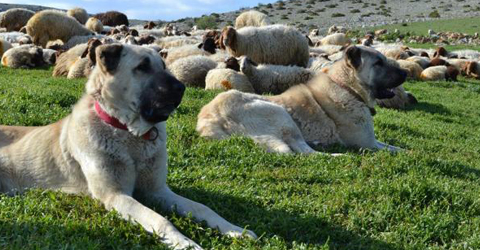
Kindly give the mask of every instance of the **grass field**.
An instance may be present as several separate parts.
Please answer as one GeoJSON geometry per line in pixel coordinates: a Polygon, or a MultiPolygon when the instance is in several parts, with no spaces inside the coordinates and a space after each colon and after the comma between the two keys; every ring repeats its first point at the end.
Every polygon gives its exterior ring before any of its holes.
{"type": "MultiPolygon", "coordinates": [[[[217,232],[191,220],[157,210],[168,217],[187,236],[208,249],[480,249],[480,82],[463,80],[458,83],[434,82],[408,82],[404,86],[418,98],[419,104],[402,111],[377,108],[378,113],[375,117],[375,131],[379,140],[406,149],[400,153],[357,151],[336,146],[326,149],[330,152],[345,152],[345,156],[335,158],[321,155],[280,155],[267,153],[248,139],[238,137],[223,141],[210,141],[200,138],[195,131],[196,116],[202,106],[210,101],[217,93],[188,88],[183,102],[174,116],[168,119],[169,185],[178,193],[208,206],[233,223],[248,227],[261,237],[257,240],[240,240],[223,237],[217,232]]],[[[114,212],[107,212],[100,203],[89,198],[51,191],[33,190],[15,197],[0,196],[0,249],[166,249],[157,238],[146,233],[140,226],[124,221],[114,212]]],[[[52,70],[13,70],[0,68],[0,124],[17,125],[44,125],[66,116],[83,91],[85,80],[70,80],[50,77],[52,70]]]]}
{"type": "Polygon", "coordinates": [[[394,31],[392,30],[398,29],[402,33],[409,32],[416,35],[427,35],[428,30],[430,29],[436,32],[442,32],[451,31],[455,32],[466,33],[472,35],[480,30],[480,17],[469,17],[467,18],[446,19],[438,20],[433,20],[422,22],[418,22],[408,23],[407,26],[402,26],[402,24],[398,24],[379,26],[375,27],[375,29],[381,29],[383,28],[394,31]]]}

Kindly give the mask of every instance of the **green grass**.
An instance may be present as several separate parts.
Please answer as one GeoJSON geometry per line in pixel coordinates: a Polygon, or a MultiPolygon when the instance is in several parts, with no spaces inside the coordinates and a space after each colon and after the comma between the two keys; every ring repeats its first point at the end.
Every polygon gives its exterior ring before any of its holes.
{"type": "MultiPolygon", "coordinates": [[[[178,193],[208,206],[233,223],[248,227],[261,237],[257,240],[241,240],[222,237],[217,231],[170,213],[155,209],[166,216],[186,235],[208,249],[480,249],[480,101],[480,85],[478,81],[463,81],[459,83],[433,82],[408,82],[404,86],[418,98],[419,104],[402,111],[377,108],[378,113],[375,117],[375,131],[379,140],[404,148],[402,152],[394,155],[384,151],[375,152],[350,150],[337,146],[326,150],[348,153],[341,157],[268,154],[248,139],[236,137],[223,141],[209,141],[199,137],[195,131],[196,116],[202,106],[210,101],[217,93],[189,88],[182,104],[174,116],[168,119],[169,185],[178,193]]],[[[33,190],[15,197],[0,196],[0,249],[165,249],[158,239],[148,234],[139,226],[122,220],[115,212],[107,212],[100,203],[89,198],[50,191],[33,190]]],[[[53,122],[69,113],[72,106],[81,95],[86,80],[68,80],[64,78],[50,78],[51,70],[13,70],[0,68],[0,124],[21,125],[41,125],[53,122]]]]}
{"type": "MultiPolygon", "coordinates": [[[[402,26],[401,24],[397,24],[380,26],[375,27],[374,29],[381,29],[385,28],[391,31],[398,29],[401,33],[410,32],[416,35],[422,35],[427,36],[428,29],[432,29],[436,32],[441,32],[452,31],[456,32],[465,33],[472,35],[476,32],[479,32],[480,22],[480,17],[470,17],[468,18],[445,19],[439,20],[433,20],[422,22],[418,22],[408,23],[407,26],[402,26]]],[[[371,28],[367,28],[367,30],[374,30],[371,28]]]]}

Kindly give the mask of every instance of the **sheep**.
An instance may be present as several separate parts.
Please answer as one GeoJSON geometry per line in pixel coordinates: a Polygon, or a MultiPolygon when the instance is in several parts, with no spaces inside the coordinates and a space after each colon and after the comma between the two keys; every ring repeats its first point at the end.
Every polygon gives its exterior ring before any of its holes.
{"type": "Polygon", "coordinates": [[[226,49],[232,56],[238,57],[244,55],[259,63],[285,65],[296,65],[306,67],[309,60],[309,48],[307,39],[295,28],[283,25],[272,25],[260,27],[246,27],[236,30],[232,27],[227,27],[223,29],[220,39],[220,44],[222,49],[226,49]]]}
{"type": "Polygon", "coordinates": [[[430,59],[428,57],[418,56],[413,56],[406,59],[405,60],[407,61],[414,62],[418,64],[424,69],[428,68],[430,64],[430,59]]]}
{"type": "Polygon", "coordinates": [[[423,69],[418,63],[410,61],[404,60],[397,60],[399,67],[405,70],[406,70],[408,79],[416,80],[420,80],[420,76],[423,70],[423,69]]]}
{"type": "Polygon", "coordinates": [[[145,24],[143,28],[146,29],[150,30],[156,27],[157,26],[153,21],[149,21],[149,22],[145,24]]]}
{"type": "Polygon", "coordinates": [[[22,45],[17,47],[9,49],[3,54],[2,59],[2,65],[8,67],[16,69],[19,68],[27,69],[37,67],[44,65],[43,53],[42,48],[38,47],[34,45],[22,45]]]}
{"type": "Polygon", "coordinates": [[[56,50],[50,49],[43,49],[43,59],[46,65],[51,65],[55,64],[58,52],[56,50]]]}
{"type": "Polygon", "coordinates": [[[331,26],[328,30],[328,35],[329,35],[337,33],[346,33],[347,31],[348,30],[344,27],[342,26],[338,26],[335,25],[331,26]]]}
{"type": "Polygon", "coordinates": [[[240,71],[246,75],[251,83],[257,94],[269,93],[276,94],[282,93],[292,86],[307,82],[314,77],[315,73],[311,70],[296,66],[268,65],[258,65],[250,60],[249,58],[245,57],[240,61],[240,71]]]}
{"type": "Polygon", "coordinates": [[[325,45],[336,45],[345,46],[352,43],[352,42],[345,34],[341,33],[336,33],[327,36],[321,39],[320,42],[317,43],[316,46],[325,45]]]}
{"type": "Polygon", "coordinates": [[[374,40],[374,36],[370,34],[368,34],[364,37],[366,38],[361,42],[363,46],[369,47],[373,45],[374,40]]]}
{"type": "Polygon", "coordinates": [[[217,67],[217,63],[205,56],[198,55],[194,55],[179,59],[174,62],[170,65],[167,66],[170,71],[176,78],[187,86],[192,87],[196,87],[205,88],[205,81],[207,73],[211,70],[217,67]]]}
{"type": "Polygon", "coordinates": [[[448,66],[442,65],[440,66],[436,66],[430,67],[422,71],[421,76],[420,76],[422,80],[429,81],[435,81],[448,80],[457,81],[457,77],[459,73],[459,70],[454,66],[448,66]]]}
{"type": "Polygon", "coordinates": [[[4,53],[8,50],[12,48],[12,45],[8,42],[2,39],[0,39],[0,57],[2,57],[4,53]]]}
{"type": "Polygon", "coordinates": [[[201,41],[193,37],[189,37],[178,36],[174,37],[166,37],[156,40],[155,43],[161,47],[166,49],[188,45],[197,44],[201,42],[201,41]]]}
{"type": "Polygon", "coordinates": [[[403,109],[407,106],[409,105],[413,105],[418,103],[417,99],[410,93],[404,90],[403,86],[398,86],[392,90],[395,95],[393,98],[387,99],[376,99],[376,103],[381,107],[386,108],[399,109],[403,109]]]}
{"type": "Polygon", "coordinates": [[[101,21],[98,19],[94,17],[91,17],[86,21],[85,26],[86,28],[94,32],[99,33],[103,32],[104,31],[104,27],[101,21]]]}
{"type": "Polygon", "coordinates": [[[226,90],[235,89],[244,92],[251,93],[255,93],[255,91],[252,86],[252,85],[248,79],[243,73],[227,68],[225,69],[213,69],[208,72],[205,81],[205,89],[217,89],[226,90]]]}
{"type": "Polygon", "coordinates": [[[434,58],[430,61],[429,67],[431,67],[443,65],[448,66],[450,65],[447,61],[438,57],[434,58]]]}
{"type": "Polygon", "coordinates": [[[72,17],[76,19],[79,23],[84,24],[85,24],[88,18],[89,18],[88,14],[86,10],[82,8],[76,7],[77,8],[70,9],[67,11],[67,15],[72,17]]]}
{"type": "Polygon", "coordinates": [[[71,66],[67,75],[68,80],[69,79],[87,77],[89,76],[93,68],[96,64],[96,56],[95,51],[98,46],[102,45],[102,42],[98,39],[93,39],[89,40],[88,45],[87,43],[87,48],[78,60],[71,66]]]}
{"type": "Polygon", "coordinates": [[[75,36],[73,37],[66,43],[62,46],[62,49],[67,50],[81,44],[87,43],[90,39],[95,38],[99,39],[105,44],[117,43],[119,42],[115,40],[110,37],[102,35],[90,35],[86,36],[75,36]]]}
{"type": "Polygon", "coordinates": [[[44,10],[35,14],[27,23],[26,28],[27,32],[33,39],[34,44],[46,48],[47,41],[59,39],[65,43],[71,38],[75,36],[82,36],[93,35],[93,33],[82,25],[75,19],[65,14],[65,13],[53,10],[44,10]]]}
{"type": "Polygon", "coordinates": [[[103,25],[111,26],[114,27],[120,25],[124,25],[129,26],[129,22],[127,16],[124,14],[120,12],[116,11],[110,11],[103,13],[99,13],[93,16],[95,17],[101,21],[103,25]]]}
{"type": "Polygon", "coordinates": [[[89,44],[85,43],[76,46],[61,54],[57,58],[55,66],[53,70],[52,76],[56,77],[61,76],[67,76],[70,69],[75,62],[87,51],[88,45],[89,44]]]}
{"type": "Polygon", "coordinates": [[[462,66],[461,71],[462,75],[469,77],[475,78],[476,79],[480,79],[480,65],[478,62],[474,61],[468,61],[462,66]]]}
{"type": "Polygon", "coordinates": [[[380,47],[375,49],[377,50],[385,56],[389,58],[397,60],[402,59],[404,60],[410,57],[402,48],[394,48],[384,47],[380,47]]]}
{"type": "Polygon", "coordinates": [[[187,46],[183,46],[174,48],[167,50],[167,56],[165,62],[167,65],[171,64],[177,60],[183,58],[188,57],[194,55],[202,55],[207,56],[211,55],[210,53],[200,48],[199,49],[199,45],[185,45],[187,46]]]}
{"type": "Polygon", "coordinates": [[[330,55],[335,54],[343,50],[344,47],[339,45],[321,45],[310,49],[309,51],[318,54],[325,54],[330,55]]]}
{"type": "Polygon", "coordinates": [[[16,31],[20,31],[22,27],[24,27],[27,23],[30,18],[36,13],[32,11],[27,9],[21,8],[13,8],[4,12],[1,18],[0,19],[0,27],[5,27],[7,32],[16,31]]]}
{"type": "Polygon", "coordinates": [[[245,12],[241,14],[236,18],[235,27],[237,29],[239,29],[243,27],[252,26],[257,27],[266,26],[271,24],[269,17],[265,14],[261,12],[253,10],[245,12]]]}

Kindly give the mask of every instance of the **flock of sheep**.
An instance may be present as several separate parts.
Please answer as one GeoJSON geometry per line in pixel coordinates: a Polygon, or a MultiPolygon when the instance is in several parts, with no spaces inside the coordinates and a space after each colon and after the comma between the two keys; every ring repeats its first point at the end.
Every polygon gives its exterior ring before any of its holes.
{"type": "MultiPolygon", "coordinates": [[[[17,8],[8,10],[0,14],[0,52],[2,66],[14,68],[31,68],[54,64],[53,77],[64,76],[68,78],[88,77],[95,64],[95,48],[102,44],[116,43],[133,44],[150,48],[161,55],[171,73],[187,86],[209,89],[232,89],[259,94],[268,93],[278,94],[295,85],[307,82],[320,72],[328,73],[329,66],[343,57],[343,52],[346,47],[353,44],[372,47],[384,54],[390,61],[407,71],[410,80],[457,80],[457,75],[461,74],[467,77],[480,78],[479,51],[465,50],[449,52],[442,47],[435,49],[416,49],[397,44],[384,44],[374,39],[385,30],[367,34],[363,39],[354,39],[347,37],[345,28],[332,25],[327,36],[320,36],[317,29],[307,35],[290,26],[272,23],[266,14],[255,11],[245,12],[238,16],[234,27],[226,27],[221,30],[200,30],[195,27],[188,31],[178,31],[176,27],[169,24],[163,27],[157,27],[152,21],[143,26],[129,26],[127,16],[119,12],[111,11],[90,17],[83,8],[75,8],[64,12],[56,10],[45,10],[35,13],[26,9],[17,8]]],[[[417,101],[415,97],[400,86],[395,89],[396,97],[386,100],[377,100],[378,105],[389,108],[402,108],[417,101]]]]}

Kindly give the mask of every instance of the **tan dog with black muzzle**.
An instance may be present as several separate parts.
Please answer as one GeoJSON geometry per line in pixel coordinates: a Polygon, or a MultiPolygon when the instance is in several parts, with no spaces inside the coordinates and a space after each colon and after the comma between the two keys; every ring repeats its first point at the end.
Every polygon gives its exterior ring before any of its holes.
{"type": "Polygon", "coordinates": [[[271,97],[245,93],[233,90],[220,94],[203,108],[198,116],[197,130],[201,136],[217,139],[227,138],[233,134],[248,136],[271,152],[286,153],[296,152],[301,153],[313,153],[312,145],[328,146],[337,143],[350,147],[374,149],[387,149],[395,152],[398,148],[379,142],[375,138],[372,115],[374,111],[375,99],[391,98],[395,95],[391,90],[404,82],[407,75],[405,71],[387,62],[387,58],[379,52],[371,48],[351,46],[345,51],[343,60],[339,60],[329,68],[328,75],[320,73],[307,84],[302,84],[292,87],[282,94],[271,97]]]}
{"type": "Polygon", "coordinates": [[[130,218],[142,225],[149,232],[155,232],[160,236],[163,242],[177,249],[191,248],[200,250],[201,247],[183,235],[164,217],[142,204],[132,197],[134,192],[162,205],[167,210],[174,210],[184,216],[190,213],[199,221],[206,221],[208,226],[219,229],[221,233],[236,237],[244,235],[255,237],[254,233],[231,224],[207,207],[173,193],[166,184],[167,170],[166,131],[165,127],[167,118],[180,103],[185,89],[184,85],[168,73],[160,56],[152,50],[138,46],[112,44],[99,46],[96,50],[96,59],[97,65],[93,70],[86,85],[86,94],[80,99],[69,116],[53,124],[42,127],[26,127],[0,126],[0,192],[11,194],[15,194],[29,188],[41,188],[61,190],[70,193],[87,194],[99,200],[109,209],[114,209],[126,219],[130,218]]]}

